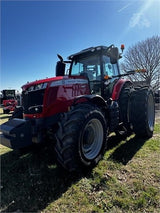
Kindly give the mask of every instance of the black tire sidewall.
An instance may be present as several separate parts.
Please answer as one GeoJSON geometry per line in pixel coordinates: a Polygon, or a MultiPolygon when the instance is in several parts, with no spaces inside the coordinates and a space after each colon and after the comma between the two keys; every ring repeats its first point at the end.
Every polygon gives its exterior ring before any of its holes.
{"type": "Polygon", "coordinates": [[[102,157],[106,149],[105,150],[106,144],[106,136],[108,128],[106,128],[107,124],[105,120],[105,118],[102,111],[95,105],[91,103],[82,103],[84,104],[79,104],[75,106],[68,112],[62,116],[61,120],[59,123],[59,127],[57,132],[56,133],[56,141],[54,149],[55,149],[56,157],[57,164],[61,166],[66,169],[66,170],[71,172],[75,171],[78,172],[82,170],[91,169],[95,166],[102,157]],[[102,146],[99,150],[99,154],[97,150],[97,152],[94,159],[85,159],[87,158],[83,155],[82,148],[82,143],[81,138],[83,134],[83,132],[88,122],[93,119],[94,118],[98,119],[101,123],[103,128],[103,141],[102,146]]]}
{"type": "Polygon", "coordinates": [[[23,119],[23,107],[16,107],[12,115],[12,120],[14,118],[18,118],[23,119]]]}
{"type": "MultiPolygon", "coordinates": [[[[153,119],[153,125],[152,129],[150,129],[148,116],[148,112],[149,108],[148,103],[147,106],[146,109],[147,107],[147,111],[146,114],[147,112],[146,121],[146,130],[149,137],[151,137],[153,135],[153,131],[155,118],[155,105],[153,102],[154,106],[154,119],[153,117],[154,121],[153,119]]],[[[153,100],[154,103],[154,99],[152,91],[150,91],[152,90],[148,91],[147,103],[149,99],[149,96],[152,96],[153,100]]]]}
{"type": "Polygon", "coordinates": [[[121,90],[120,96],[118,102],[120,109],[120,118],[121,122],[123,122],[124,127],[129,131],[131,131],[130,127],[129,118],[129,102],[130,96],[133,90],[133,84],[132,86],[131,82],[127,82],[123,87],[121,90]]]}
{"type": "Polygon", "coordinates": [[[88,114],[88,115],[82,127],[79,135],[78,146],[78,154],[80,159],[80,163],[81,161],[85,166],[89,166],[93,165],[93,166],[98,163],[98,162],[102,157],[104,153],[105,149],[105,145],[106,133],[107,132],[106,129],[106,122],[104,118],[104,117],[100,111],[95,110],[88,114]],[[103,129],[103,139],[102,146],[99,152],[95,158],[91,160],[92,159],[87,159],[84,155],[82,149],[82,145],[83,141],[82,137],[86,126],[92,119],[97,119],[101,122],[103,129]]]}
{"type": "MultiPolygon", "coordinates": [[[[148,105],[150,94],[153,98],[153,93],[151,89],[149,88],[141,88],[137,90],[136,89],[133,93],[133,96],[131,97],[130,106],[130,120],[133,127],[133,130],[137,136],[141,137],[148,138],[152,137],[153,133],[153,129],[150,129],[149,124],[149,120],[148,115],[149,105],[148,105]]],[[[153,99],[154,112],[153,121],[153,126],[154,128],[155,114],[155,110],[154,97],[153,99]]]]}

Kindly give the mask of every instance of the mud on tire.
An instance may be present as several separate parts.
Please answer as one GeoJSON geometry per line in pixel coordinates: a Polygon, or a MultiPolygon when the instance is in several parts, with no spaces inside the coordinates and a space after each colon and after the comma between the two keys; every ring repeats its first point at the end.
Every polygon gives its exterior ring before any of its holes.
{"type": "Polygon", "coordinates": [[[155,106],[153,93],[151,89],[147,87],[143,87],[134,91],[131,96],[130,101],[130,111],[129,113],[130,121],[133,126],[133,130],[137,136],[145,138],[149,138],[152,137],[153,133],[155,117],[155,106]]]}
{"type": "Polygon", "coordinates": [[[58,161],[62,167],[69,171],[78,171],[84,168],[94,167],[102,157],[104,153],[105,149],[106,135],[106,122],[104,117],[100,109],[95,106],[91,104],[83,104],[79,104],[72,109],[62,117],[59,123],[59,128],[56,134],[57,141],[55,145],[55,151],[57,155],[56,157],[58,161]]]}

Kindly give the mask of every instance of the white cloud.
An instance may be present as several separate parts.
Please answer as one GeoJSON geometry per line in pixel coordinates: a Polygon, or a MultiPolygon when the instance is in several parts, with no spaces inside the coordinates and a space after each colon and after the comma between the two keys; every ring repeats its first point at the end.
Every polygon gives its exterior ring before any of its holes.
{"type": "Polygon", "coordinates": [[[129,27],[132,28],[136,27],[137,26],[141,28],[146,27],[150,27],[150,21],[146,18],[144,14],[139,12],[140,13],[134,13],[131,18],[129,22],[129,27]]]}
{"type": "Polygon", "coordinates": [[[147,0],[145,1],[144,1],[141,7],[137,13],[133,13],[130,19],[129,24],[129,28],[140,27],[138,28],[150,27],[151,23],[150,23],[149,19],[147,19],[145,15],[147,11],[148,11],[152,4],[153,4],[154,0],[147,0]]]}
{"type": "Polygon", "coordinates": [[[118,10],[119,13],[126,9],[132,4],[134,3],[129,3],[127,4],[118,10]]]}

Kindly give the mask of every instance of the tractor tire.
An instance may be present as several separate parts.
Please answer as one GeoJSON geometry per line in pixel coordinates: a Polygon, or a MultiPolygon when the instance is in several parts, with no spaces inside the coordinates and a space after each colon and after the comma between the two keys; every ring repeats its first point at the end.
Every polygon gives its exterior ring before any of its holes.
{"type": "Polygon", "coordinates": [[[16,118],[23,119],[23,107],[19,106],[16,106],[14,112],[13,111],[12,115],[10,119],[16,118]]]}
{"type": "Polygon", "coordinates": [[[121,93],[119,100],[120,116],[121,121],[123,122],[125,126],[128,125],[128,104],[130,92],[130,88],[124,88],[121,93]]]}
{"type": "Polygon", "coordinates": [[[149,138],[152,137],[154,128],[155,116],[155,105],[153,92],[150,88],[146,87],[141,87],[133,92],[131,95],[130,102],[130,110],[129,114],[131,125],[132,123],[134,133],[139,137],[145,138],[149,138]]]}
{"type": "Polygon", "coordinates": [[[120,122],[124,123],[123,124],[123,126],[121,126],[120,130],[117,130],[116,133],[117,136],[121,136],[126,135],[124,136],[130,135],[132,131],[131,128],[129,120],[129,101],[131,94],[133,90],[134,89],[130,86],[132,85],[127,85],[129,86],[125,86],[122,90],[118,101],[120,112],[120,122]]]}
{"type": "Polygon", "coordinates": [[[66,112],[59,123],[59,128],[56,134],[56,143],[55,145],[56,159],[61,166],[70,172],[79,172],[82,168],[82,170],[86,168],[91,168],[96,165],[103,156],[105,150],[106,140],[106,121],[100,109],[94,105],[90,104],[82,103],[84,104],[78,104],[67,113],[66,112]]]}

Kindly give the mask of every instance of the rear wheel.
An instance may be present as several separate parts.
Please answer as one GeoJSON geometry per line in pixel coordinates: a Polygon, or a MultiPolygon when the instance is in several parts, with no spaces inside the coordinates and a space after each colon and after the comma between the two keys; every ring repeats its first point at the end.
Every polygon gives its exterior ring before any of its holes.
{"type": "Polygon", "coordinates": [[[102,157],[105,150],[106,132],[106,124],[105,119],[99,108],[91,104],[79,104],[73,108],[70,112],[66,113],[59,124],[59,128],[56,134],[57,141],[55,146],[55,150],[57,154],[57,160],[63,167],[69,171],[78,171],[82,168],[94,167],[102,157]]]}
{"type": "Polygon", "coordinates": [[[130,127],[129,116],[129,101],[131,93],[133,90],[132,86],[129,82],[129,84],[125,85],[120,94],[119,101],[118,100],[120,111],[120,121],[124,124],[120,126],[118,130],[116,130],[116,135],[119,136],[125,136],[130,135],[132,131],[130,127]]]}
{"type": "Polygon", "coordinates": [[[152,137],[154,128],[155,114],[155,109],[154,96],[152,90],[149,88],[144,87],[134,91],[131,96],[130,103],[130,119],[131,123],[133,126],[133,130],[137,136],[148,138],[152,137]]]}

